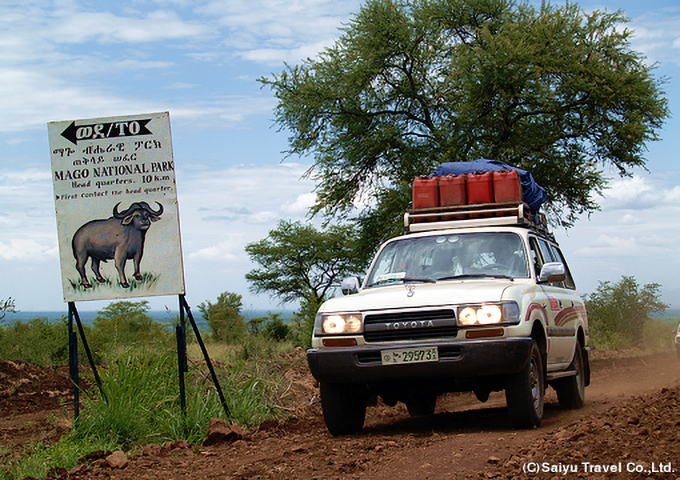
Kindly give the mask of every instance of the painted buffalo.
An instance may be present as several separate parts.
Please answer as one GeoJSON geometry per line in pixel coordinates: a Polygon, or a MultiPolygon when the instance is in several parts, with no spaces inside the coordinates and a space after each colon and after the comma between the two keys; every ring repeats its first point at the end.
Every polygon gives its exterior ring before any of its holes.
{"type": "Polygon", "coordinates": [[[132,203],[126,210],[118,212],[119,203],[113,207],[113,216],[107,219],[93,220],[81,226],[76,232],[72,241],[72,248],[76,263],[76,268],[81,278],[81,285],[85,288],[93,287],[87,277],[85,267],[87,260],[91,258],[91,268],[98,282],[105,282],[99,271],[100,262],[113,259],[118,272],[121,286],[125,288],[129,287],[125,274],[125,266],[128,259],[132,259],[134,264],[134,278],[141,281],[140,264],[143,254],[146,233],[152,222],[158,221],[163,211],[163,206],[157,202],[158,209],[154,211],[145,201],[132,203]]]}

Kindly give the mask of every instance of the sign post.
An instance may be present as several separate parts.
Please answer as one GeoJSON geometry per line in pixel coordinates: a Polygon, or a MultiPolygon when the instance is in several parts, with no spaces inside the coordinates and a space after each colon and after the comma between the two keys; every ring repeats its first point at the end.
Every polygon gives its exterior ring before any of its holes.
{"type": "Polygon", "coordinates": [[[169,113],[163,113],[48,123],[64,299],[68,302],[178,294],[185,294],[179,224],[179,218],[170,132],[169,113]]]}
{"type": "MultiPolygon", "coordinates": [[[[48,130],[64,300],[69,303],[69,335],[71,376],[74,382],[75,412],[78,416],[78,401],[77,342],[72,322],[75,318],[98,385],[99,380],[75,306],[76,301],[116,299],[162,295],[179,295],[183,320],[186,302],[174,165],[168,112],[55,122],[48,123],[48,130]]],[[[184,372],[186,368],[186,327],[182,320],[177,339],[181,404],[184,412],[184,372]]],[[[212,376],[221,395],[215,375],[212,376]]],[[[212,367],[204,350],[208,366],[212,367]]]]}

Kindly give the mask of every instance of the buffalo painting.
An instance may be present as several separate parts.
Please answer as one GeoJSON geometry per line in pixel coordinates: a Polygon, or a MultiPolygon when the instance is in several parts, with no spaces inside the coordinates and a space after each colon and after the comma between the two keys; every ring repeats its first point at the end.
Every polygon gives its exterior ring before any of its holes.
{"type": "Polygon", "coordinates": [[[143,280],[140,270],[140,265],[144,250],[145,236],[152,222],[158,221],[164,210],[162,204],[156,202],[158,207],[155,211],[145,201],[132,203],[125,211],[118,211],[119,203],[113,207],[113,216],[107,219],[92,220],[80,227],[76,232],[72,241],[72,248],[76,263],[76,269],[80,275],[82,287],[87,289],[93,287],[87,277],[85,268],[87,261],[91,258],[91,268],[98,282],[102,283],[106,281],[100,273],[100,262],[109,260],[113,260],[119,276],[120,284],[123,288],[128,288],[129,284],[125,274],[125,267],[127,260],[132,259],[134,264],[134,279],[143,280]]]}

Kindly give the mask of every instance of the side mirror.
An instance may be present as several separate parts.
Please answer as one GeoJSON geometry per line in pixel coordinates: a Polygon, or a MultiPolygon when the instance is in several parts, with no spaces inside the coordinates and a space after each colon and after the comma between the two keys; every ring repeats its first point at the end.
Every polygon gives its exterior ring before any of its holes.
{"type": "Polygon", "coordinates": [[[355,276],[356,277],[348,277],[344,279],[341,283],[341,288],[343,295],[347,295],[354,294],[358,293],[361,285],[359,278],[355,276]]]}
{"type": "Polygon", "coordinates": [[[566,278],[566,272],[564,264],[560,262],[551,262],[543,265],[538,279],[538,283],[558,283],[564,281],[566,278]]]}

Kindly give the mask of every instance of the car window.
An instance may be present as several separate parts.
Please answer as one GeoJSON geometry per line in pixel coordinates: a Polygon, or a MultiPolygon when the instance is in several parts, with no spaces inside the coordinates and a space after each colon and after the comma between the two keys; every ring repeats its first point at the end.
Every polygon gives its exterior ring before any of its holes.
{"type": "Polygon", "coordinates": [[[541,238],[532,237],[530,242],[534,259],[537,277],[539,274],[543,264],[550,262],[559,262],[564,265],[566,274],[565,281],[554,284],[552,286],[559,286],[563,288],[575,289],[575,284],[571,275],[566,261],[559,248],[550,244],[545,240],[541,238]]]}
{"type": "Polygon", "coordinates": [[[549,244],[543,239],[538,238],[538,242],[539,246],[544,263],[554,262],[558,261],[554,256],[549,244]]]}
{"type": "Polygon", "coordinates": [[[535,237],[531,237],[530,240],[531,255],[535,273],[537,277],[540,273],[541,268],[543,263],[539,250],[538,244],[535,237]]]}
{"type": "Polygon", "coordinates": [[[526,250],[521,237],[514,232],[480,232],[404,238],[390,243],[383,248],[367,280],[367,287],[393,283],[405,282],[411,280],[436,281],[460,275],[498,275],[519,278],[529,277],[526,250]]]}
{"type": "Polygon", "coordinates": [[[564,265],[566,273],[566,277],[564,283],[565,288],[575,289],[575,284],[572,277],[568,266],[560,249],[553,245],[552,244],[551,249],[556,259],[556,261],[560,262],[564,265]]]}

